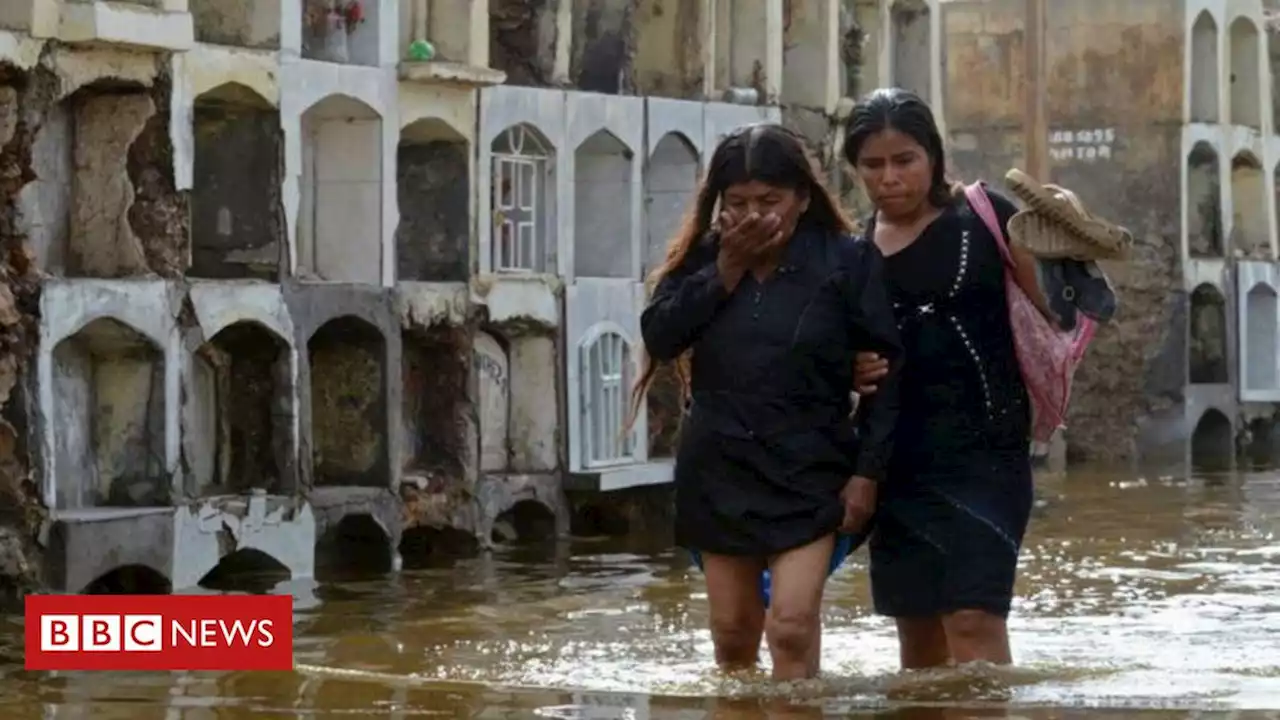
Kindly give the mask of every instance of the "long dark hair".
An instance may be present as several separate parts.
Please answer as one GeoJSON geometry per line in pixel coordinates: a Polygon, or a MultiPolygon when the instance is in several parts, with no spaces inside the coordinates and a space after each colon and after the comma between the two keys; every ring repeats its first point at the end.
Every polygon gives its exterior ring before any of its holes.
{"type": "MultiPolygon", "coordinates": [[[[711,231],[722,196],[729,187],[756,180],[775,187],[794,190],[811,200],[800,220],[800,225],[816,226],[835,233],[851,233],[856,226],[841,208],[823,182],[818,164],[800,136],[779,124],[761,123],[739,128],[724,138],[714,150],[697,194],[695,206],[686,214],[681,227],[669,243],[665,261],[652,272],[648,280],[650,288],[683,263],[696,244],[711,231]]],[[[660,366],[645,352],[640,376],[632,389],[630,411],[626,424],[628,429],[633,425],[640,402],[653,382],[660,366]]],[[[688,352],[674,362],[686,398],[689,391],[688,352]]]]}
{"type": "Polygon", "coordinates": [[[936,207],[943,207],[955,200],[956,188],[948,178],[943,141],[931,109],[918,95],[900,88],[882,88],[873,91],[858,101],[846,125],[843,148],[844,158],[855,168],[862,148],[868,138],[885,130],[892,129],[909,136],[924,148],[932,164],[932,178],[927,200],[936,207]]]}

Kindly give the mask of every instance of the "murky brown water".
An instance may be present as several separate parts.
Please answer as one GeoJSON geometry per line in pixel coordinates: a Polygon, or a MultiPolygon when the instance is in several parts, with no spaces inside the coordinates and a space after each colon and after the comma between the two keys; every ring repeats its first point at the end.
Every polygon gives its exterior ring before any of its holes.
{"type": "MultiPolygon", "coordinates": [[[[1041,483],[1044,506],[1037,513],[1024,556],[1020,593],[1012,624],[1018,668],[1010,671],[957,670],[909,675],[896,674],[896,650],[890,623],[869,613],[864,551],[835,577],[828,593],[823,681],[780,690],[759,679],[722,680],[712,671],[701,579],[678,551],[646,552],[611,541],[575,540],[556,549],[516,548],[444,569],[338,584],[297,584],[296,672],[289,674],[29,674],[21,671],[20,620],[10,620],[0,635],[0,658],[9,668],[0,687],[0,718],[205,719],[382,717],[569,718],[807,718],[828,716],[903,718],[1155,718],[1215,715],[1242,708],[1280,708],[1280,474],[1191,481],[1077,473],[1065,481],[1041,483]]],[[[1280,713],[1234,713],[1236,717],[1280,717],[1280,713]]]]}

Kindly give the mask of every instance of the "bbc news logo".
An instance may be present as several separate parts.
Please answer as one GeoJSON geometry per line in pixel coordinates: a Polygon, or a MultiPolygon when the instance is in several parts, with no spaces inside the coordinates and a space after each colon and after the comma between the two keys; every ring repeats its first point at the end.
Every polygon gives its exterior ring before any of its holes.
{"type": "Polygon", "coordinates": [[[133,670],[156,671],[195,670],[235,671],[242,670],[289,670],[293,669],[292,597],[279,595],[195,596],[110,596],[59,595],[55,596],[28,596],[25,601],[25,666],[27,670],[133,670]]]}

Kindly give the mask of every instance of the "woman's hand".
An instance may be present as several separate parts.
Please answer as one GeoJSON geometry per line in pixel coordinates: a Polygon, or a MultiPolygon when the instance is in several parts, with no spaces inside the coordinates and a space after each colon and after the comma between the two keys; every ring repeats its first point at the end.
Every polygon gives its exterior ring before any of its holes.
{"type": "Polygon", "coordinates": [[[840,530],[845,533],[856,533],[863,529],[874,513],[877,499],[877,487],[875,482],[862,476],[852,476],[839,494],[844,507],[844,517],[840,530]]]}
{"type": "Polygon", "coordinates": [[[781,228],[781,219],[772,214],[761,216],[756,213],[750,213],[739,220],[729,213],[722,213],[719,218],[720,240],[720,253],[717,264],[730,290],[748,269],[753,268],[780,248],[785,240],[785,233],[781,228]]]}
{"type": "Polygon", "coordinates": [[[861,395],[873,394],[878,388],[877,383],[887,375],[889,370],[889,361],[876,353],[868,352],[860,352],[855,355],[854,376],[854,388],[861,395]]]}

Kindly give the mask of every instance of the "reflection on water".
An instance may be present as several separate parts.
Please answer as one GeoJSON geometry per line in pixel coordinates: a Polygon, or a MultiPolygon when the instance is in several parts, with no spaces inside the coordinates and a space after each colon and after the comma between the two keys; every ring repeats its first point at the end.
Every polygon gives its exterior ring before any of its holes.
{"type": "Polygon", "coordinates": [[[0,717],[195,720],[304,717],[645,718],[1184,718],[1187,710],[1247,718],[1238,709],[1280,707],[1280,475],[1190,481],[1078,473],[1066,480],[1041,485],[1043,505],[1032,524],[1012,623],[1017,669],[967,668],[899,675],[892,624],[870,613],[864,554],[832,580],[825,616],[824,678],[781,688],[764,681],[765,673],[726,678],[713,672],[701,580],[678,551],[649,552],[626,542],[580,539],[553,549],[511,549],[447,567],[342,583],[293,583],[279,587],[297,596],[295,673],[41,674],[21,672],[21,621],[9,618],[0,629],[0,660],[5,666],[0,717]]]}

